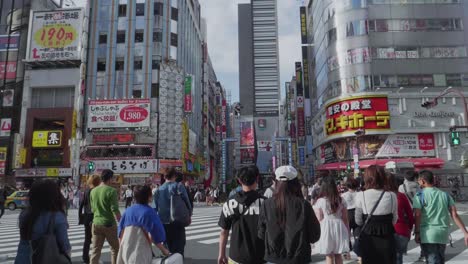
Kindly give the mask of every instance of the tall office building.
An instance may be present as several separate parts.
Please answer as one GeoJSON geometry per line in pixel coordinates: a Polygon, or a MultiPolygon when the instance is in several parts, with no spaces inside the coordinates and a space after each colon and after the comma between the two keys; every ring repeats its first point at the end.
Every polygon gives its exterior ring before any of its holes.
{"type": "Polygon", "coordinates": [[[239,156],[246,159],[239,164],[247,164],[256,160],[257,165],[262,173],[270,173],[273,169],[271,146],[273,137],[277,134],[280,93],[279,72],[277,5],[277,0],[252,0],[250,4],[240,4],[238,8],[239,24],[239,74],[241,113],[241,131],[250,128],[253,132],[253,144],[247,147],[245,139],[240,142],[243,148],[239,156]],[[257,154],[252,158],[253,153],[257,154]],[[251,150],[255,147],[255,151],[251,150]]]}
{"type": "MultiPolygon", "coordinates": [[[[430,168],[442,175],[453,175],[463,171],[458,164],[462,152],[450,145],[449,127],[467,125],[463,100],[453,89],[466,93],[468,85],[468,61],[467,54],[468,38],[468,1],[454,0],[423,1],[419,0],[395,1],[391,0],[343,1],[332,0],[318,1],[309,0],[307,8],[308,12],[307,26],[309,45],[309,57],[313,118],[312,122],[317,168],[326,170],[363,169],[371,163],[385,164],[389,161],[410,161],[419,169],[430,168]],[[451,92],[439,99],[437,107],[427,110],[421,107],[422,103],[440,95],[444,90],[451,92]]],[[[462,141],[467,138],[460,131],[462,141]]]]}

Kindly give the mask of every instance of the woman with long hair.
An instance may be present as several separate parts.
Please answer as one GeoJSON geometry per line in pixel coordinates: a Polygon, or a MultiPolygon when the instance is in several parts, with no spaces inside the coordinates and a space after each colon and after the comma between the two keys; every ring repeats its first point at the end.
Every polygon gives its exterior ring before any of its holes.
{"type": "Polygon", "coordinates": [[[411,232],[413,228],[414,222],[413,212],[412,207],[408,198],[405,194],[398,191],[399,185],[398,179],[393,174],[389,173],[387,175],[387,190],[396,194],[398,203],[398,219],[395,225],[394,223],[395,233],[397,264],[403,264],[403,256],[407,251],[408,243],[411,237],[411,232]]]}
{"type": "Polygon", "coordinates": [[[258,236],[265,242],[265,260],[271,263],[303,264],[311,262],[311,244],[316,242],[320,236],[320,225],[314,213],[310,203],[304,199],[301,190],[301,185],[297,177],[297,172],[295,168],[291,166],[281,166],[275,172],[277,183],[273,197],[267,200],[262,204],[260,212],[258,236]]]}
{"type": "Polygon", "coordinates": [[[356,222],[361,228],[359,240],[361,251],[362,264],[392,264],[396,263],[396,256],[394,235],[395,231],[393,226],[397,221],[398,217],[397,204],[397,198],[395,193],[386,191],[386,176],[383,167],[372,165],[365,169],[364,176],[365,190],[356,196],[356,205],[355,218],[356,222]],[[363,229],[362,227],[367,219],[367,223],[363,229]]]}
{"type": "Polygon", "coordinates": [[[33,184],[29,192],[29,205],[21,214],[19,218],[20,236],[20,243],[18,249],[18,253],[14,263],[21,264],[42,264],[38,256],[44,253],[37,249],[42,245],[36,243],[47,234],[50,223],[54,223],[53,229],[55,234],[60,252],[65,258],[70,259],[71,253],[71,246],[69,241],[67,232],[68,226],[66,215],[65,216],[66,201],[60,191],[59,185],[54,180],[36,180],[33,184]]]}
{"type": "Polygon", "coordinates": [[[343,264],[342,254],[349,252],[349,231],[347,209],[346,204],[339,194],[337,186],[334,179],[329,177],[325,179],[322,184],[320,196],[315,205],[316,214],[320,223],[321,234],[319,242],[316,245],[320,254],[326,255],[326,264],[343,264]]]}

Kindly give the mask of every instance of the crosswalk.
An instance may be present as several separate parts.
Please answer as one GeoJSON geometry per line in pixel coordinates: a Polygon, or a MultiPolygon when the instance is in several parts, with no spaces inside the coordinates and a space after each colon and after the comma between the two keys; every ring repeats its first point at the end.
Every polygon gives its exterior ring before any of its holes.
{"type": "MultiPolygon", "coordinates": [[[[192,243],[197,243],[208,246],[216,250],[218,246],[220,229],[218,225],[218,222],[221,211],[221,206],[196,208],[192,220],[192,224],[186,228],[186,234],[187,244],[192,243]]],[[[18,214],[6,215],[0,220],[0,263],[12,263],[16,255],[17,247],[19,241],[18,218],[18,214]]],[[[68,215],[69,227],[68,233],[72,249],[72,258],[76,260],[81,260],[83,241],[84,243],[84,230],[83,226],[78,225],[77,210],[70,210],[68,215]]],[[[463,241],[463,233],[459,230],[455,230],[451,234],[454,247],[447,246],[447,264],[464,264],[468,263],[468,250],[463,241]]],[[[405,264],[416,263],[420,253],[420,247],[413,241],[411,241],[408,248],[408,252],[404,259],[405,264]]],[[[325,257],[317,254],[313,252],[312,258],[314,263],[325,263],[325,257]]],[[[103,249],[103,253],[108,253],[110,250],[107,241],[103,249]]],[[[352,255],[352,260],[344,262],[347,263],[356,263],[357,256],[352,255]]],[[[229,249],[229,241],[227,246],[229,249]]]]}

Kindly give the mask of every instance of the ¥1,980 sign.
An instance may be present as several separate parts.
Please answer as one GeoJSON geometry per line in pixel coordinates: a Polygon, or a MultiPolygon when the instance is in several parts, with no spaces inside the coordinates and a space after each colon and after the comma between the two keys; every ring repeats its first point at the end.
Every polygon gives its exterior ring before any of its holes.
{"type": "Polygon", "coordinates": [[[150,127],[150,99],[124,99],[122,100],[89,100],[88,119],[88,128],[92,129],[101,128],[133,128],[150,127]]]}
{"type": "Polygon", "coordinates": [[[325,130],[328,138],[339,136],[354,135],[355,130],[363,129],[367,132],[382,132],[390,129],[390,114],[388,106],[388,100],[386,95],[359,95],[357,96],[351,96],[332,101],[327,104],[325,109],[326,113],[325,130]]]}

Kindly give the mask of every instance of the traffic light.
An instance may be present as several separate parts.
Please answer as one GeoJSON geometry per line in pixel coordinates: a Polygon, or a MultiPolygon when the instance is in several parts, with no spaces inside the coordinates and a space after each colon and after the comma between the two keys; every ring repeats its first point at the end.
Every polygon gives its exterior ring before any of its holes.
{"type": "Polygon", "coordinates": [[[347,162],[347,166],[346,170],[349,172],[352,170],[351,163],[352,162],[347,162]]]}
{"type": "Polygon", "coordinates": [[[451,144],[452,146],[456,146],[460,145],[461,141],[459,136],[459,132],[453,131],[451,131],[451,144]]]}
{"type": "Polygon", "coordinates": [[[94,172],[95,168],[95,163],[93,161],[89,161],[88,164],[88,170],[90,173],[94,172]]]}

